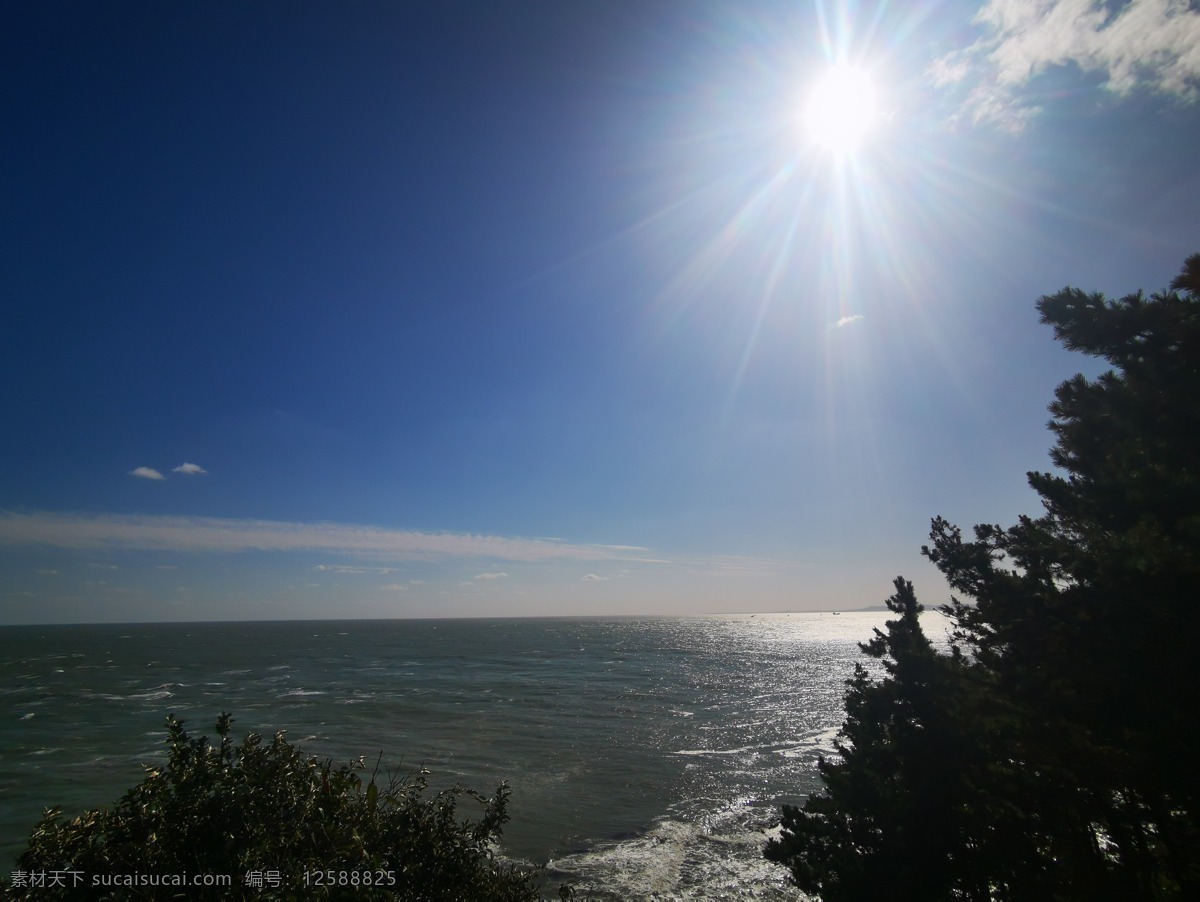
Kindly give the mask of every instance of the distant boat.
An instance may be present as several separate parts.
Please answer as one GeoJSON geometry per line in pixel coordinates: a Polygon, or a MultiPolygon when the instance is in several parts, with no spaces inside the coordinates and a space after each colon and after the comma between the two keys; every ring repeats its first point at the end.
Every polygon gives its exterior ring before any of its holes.
{"type": "Polygon", "coordinates": [[[833,615],[838,616],[842,612],[836,611],[831,613],[833,613],[833,615]]]}

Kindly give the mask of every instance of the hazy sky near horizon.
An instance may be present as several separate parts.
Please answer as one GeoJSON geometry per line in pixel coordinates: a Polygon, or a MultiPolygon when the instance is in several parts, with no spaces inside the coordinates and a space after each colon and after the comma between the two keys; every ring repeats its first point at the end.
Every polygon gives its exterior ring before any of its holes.
{"type": "Polygon", "coordinates": [[[1046,406],[1058,381],[1097,363],[1061,350],[1033,303],[1069,284],[1111,295],[1162,290],[1200,243],[1200,13],[1185,0],[827,3],[636,0],[605,2],[90,3],[10,3],[0,19],[1,290],[0,623],[819,610],[880,604],[903,573],[928,605],[945,601],[948,589],[918,551],[936,514],[966,527],[1041,511],[1024,473],[1049,467],[1046,406]],[[878,119],[853,152],[832,153],[803,125],[806,97],[835,63],[863,66],[876,83],[878,119]]]}

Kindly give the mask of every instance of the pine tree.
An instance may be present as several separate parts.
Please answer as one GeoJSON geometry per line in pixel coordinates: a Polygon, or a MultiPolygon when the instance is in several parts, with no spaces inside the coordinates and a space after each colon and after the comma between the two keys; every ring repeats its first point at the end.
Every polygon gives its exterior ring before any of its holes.
{"type": "Polygon", "coordinates": [[[790,866],[797,886],[828,901],[882,898],[937,899],[959,890],[967,897],[987,898],[972,893],[970,867],[953,867],[961,836],[976,815],[965,802],[970,796],[969,773],[984,760],[980,738],[960,729],[975,692],[964,671],[972,666],[960,656],[938,655],[919,626],[921,609],[910,582],[896,578],[896,592],[886,603],[899,617],[861,647],[867,655],[881,661],[884,677],[877,681],[863,664],[858,664],[846,700],[846,719],[836,745],[841,761],[821,759],[818,765],[826,786],[825,793],[811,797],[802,809],[785,805],[782,836],[768,843],[766,858],[790,866]]]}
{"type": "Polygon", "coordinates": [[[828,900],[864,898],[861,888],[922,887],[921,898],[1094,898],[1163,899],[1200,897],[1200,782],[1190,757],[1200,745],[1194,653],[1200,621],[1200,254],[1191,257],[1169,291],[1146,298],[1140,292],[1115,301],[1069,288],[1037,302],[1043,319],[1067,348],[1103,358],[1114,368],[1094,380],[1078,376],[1060,385],[1051,406],[1055,473],[1029,473],[1046,513],[1011,526],[977,525],[973,542],[942,518],[935,519],[926,553],[959,595],[941,610],[953,621],[952,655],[934,655],[909,608],[916,605],[901,580],[889,606],[902,616],[864,650],[885,660],[887,677],[876,683],[860,667],[848,694],[842,763],[821,765],[826,788],[802,809],[785,809],[783,836],[768,846],[767,857],[789,865],[799,886],[828,900]],[[924,817],[924,845],[910,833],[924,817]]]}

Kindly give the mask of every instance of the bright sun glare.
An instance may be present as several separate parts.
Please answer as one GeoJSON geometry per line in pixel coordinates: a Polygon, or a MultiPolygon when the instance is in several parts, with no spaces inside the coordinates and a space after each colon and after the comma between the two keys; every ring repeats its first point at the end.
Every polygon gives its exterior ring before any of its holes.
{"type": "Polygon", "coordinates": [[[878,117],[875,86],[870,75],[864,70],[839,64],[829,69],[810,91],[804,113],[804,124],[809,138],[828,151],[837,154],[852,153],[875,125],[878,117]]]}

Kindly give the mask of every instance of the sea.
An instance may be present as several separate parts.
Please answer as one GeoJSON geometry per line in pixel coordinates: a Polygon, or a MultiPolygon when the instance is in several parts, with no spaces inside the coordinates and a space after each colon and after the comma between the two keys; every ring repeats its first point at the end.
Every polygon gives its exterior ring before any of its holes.
{"type": "Polygon", "coordinates": [[[165,718],[173,712],[193,734],[212,735],[218,714],[232,712],[235,736],[281,731],[310,754],[340,762],[364,756],[398,775],[428,769],[431,790],[461,784],[489,794],[504,780],[513,792],[499,852],[508,859],[543,867],[547,898],[565,881],[588,900],[797,899],[784,869],[761,858],[783,803],[798,804],[818,788],[817,757],[833,755],[847,681],[863,656],[858,646],[888,619],[887,611],[677,617],[262,622],[1,627],[0,637],[0,852],[10,870],[44,808],[57,804],[69,815],[110,804],[144,777],[142,765],[165,762],[165,718]]]}

